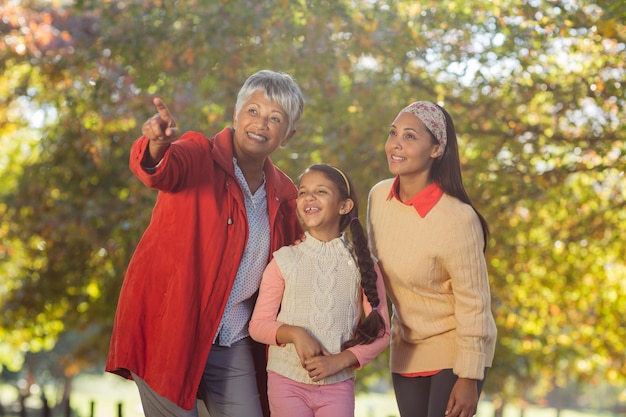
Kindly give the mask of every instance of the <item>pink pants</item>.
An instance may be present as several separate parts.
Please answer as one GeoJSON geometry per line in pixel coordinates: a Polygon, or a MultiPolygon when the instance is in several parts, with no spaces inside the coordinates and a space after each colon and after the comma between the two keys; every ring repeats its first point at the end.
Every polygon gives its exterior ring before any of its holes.
{"type": "Polygon", "coordinates": [[[354,417],[355,402],[354,379],[350,379],[337,383],[326,385],[306,384],[297,382],[273,372],[268,372],[268,393],[271,417],[354,417]]]}

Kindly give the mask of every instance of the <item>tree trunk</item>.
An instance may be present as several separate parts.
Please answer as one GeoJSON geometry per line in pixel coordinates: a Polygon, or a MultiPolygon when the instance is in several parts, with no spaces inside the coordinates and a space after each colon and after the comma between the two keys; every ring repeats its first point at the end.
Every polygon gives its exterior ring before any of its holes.
{"type": "Polygon", "coordinates": [[[493,402],[494,406],[494,417],[503,417],[504,411],[504,402],[500,401],[495,401],[493,402]]]}
{"type": "Polygon", "coordinates": [[[42,405],[42,417],[51,417],[51,410],[46,396],[42,389],[41,399],[42,405]]]}
{"type": "Polygon", "coordinates": [[[64,411],[64,417],[71,417],[72,414],[71,409],[71,405],[70,398],[72,389],[72,385],[73,377],[65,375],[65,381],[63,394],[61,404],[62,408],[64,411]]]}

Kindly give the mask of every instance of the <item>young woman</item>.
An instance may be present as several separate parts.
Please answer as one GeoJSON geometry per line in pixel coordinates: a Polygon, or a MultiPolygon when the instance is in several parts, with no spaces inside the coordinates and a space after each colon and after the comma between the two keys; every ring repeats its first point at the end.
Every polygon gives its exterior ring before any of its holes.
{"type": "Polygon", "coordinates": [[[368,230],[373,255],[378,260],[393,307],[391,338],[391,367],[394,389],[401,417],[470,417],[475,414],[487,368],[491,366],[494,354],[496,327],[490,308],[490,292],[484,252],[488,235],[487,223],[471,203],[462,182],[456,133],[451,117],[442,107],[430,102],[418,101],[401,110],[391,125],[385,148],[389,170],[394,178],[380,182],[370,191],[368,209],[368,230]]]}
{"type": "Polygon", "coordinates": [[[389,340],[389,321],[383,280],[370,254],[365,233],[358,219],[358,206],[353,187],[347,176],[339,169],[325,164],[309,166],[299,178],[297,210],[307,229],[305,241],[296,246],[287,246],[277,251],[264,273],[257,302],[249,327],[250,333],[255,340],[269,345],[268,374],[268,395],[272,417],[352,417],[354,413],[354,370],[366,364],[386,348],[389,340]],[[342,231],[350,226],[352,241],[342,231]],[[367,317],[361,322],[363,312],[367,317]]]}

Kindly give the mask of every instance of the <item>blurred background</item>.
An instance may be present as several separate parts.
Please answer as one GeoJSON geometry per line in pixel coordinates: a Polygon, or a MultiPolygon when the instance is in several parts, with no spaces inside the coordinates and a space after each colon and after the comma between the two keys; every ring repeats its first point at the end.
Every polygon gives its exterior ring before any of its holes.
{"type": "MultiPolygon", "coordinates": [[[[358,185],[363,221],[367,194],[372,185],[389,176],[383,147],[391,121],[402,107],[417,99],[442,103],[456,122],[465,184],[474,203],[490,223],[492,235],[486,252],[499,335],[495,362],[487,380],[479,417],[626,414],[626,128],[626,8],[623,1],[395,0],[178,0],[4,0],[0,10],[0,415],[142,416],[134,384],[102,372],[117,300],[127,263],[149,219],[156,193],[140,184],[127,169],[129,150],[144,121],[156,112],[150,100],[159,95],[168,106],[182,131],[195,130],[210,136],[231,123],[236,94],[245,79],[256,70],[271,69],[294,75],[306,97],[305,111],[294,139],[272,159],[294,179],[308,164],[324,161],[344,168],[358,185]]],[[[357,374],[357,416],[397,416],[389,381],[387,352],[357,374]]]]}

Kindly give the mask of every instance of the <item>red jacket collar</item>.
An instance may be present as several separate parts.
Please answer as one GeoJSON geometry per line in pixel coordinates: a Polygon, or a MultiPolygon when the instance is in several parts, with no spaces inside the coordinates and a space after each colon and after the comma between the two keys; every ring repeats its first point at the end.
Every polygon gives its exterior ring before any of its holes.
{"type": "MultiPolygon", "coordinates": [[[[266,190],[269,198],[277,198],[290,200],[297,198],[297,192],[292,183],[288,183],[279,168],[273,164],[270,157],[266,157],[264,164],[264,171],[266,182],[266,190]]],[[[227,172],[235,178],[233,159],[234,155],[233,140],[234,129],[231,127],[226,127],[211,139],[215,161],[227,172]]]]}

